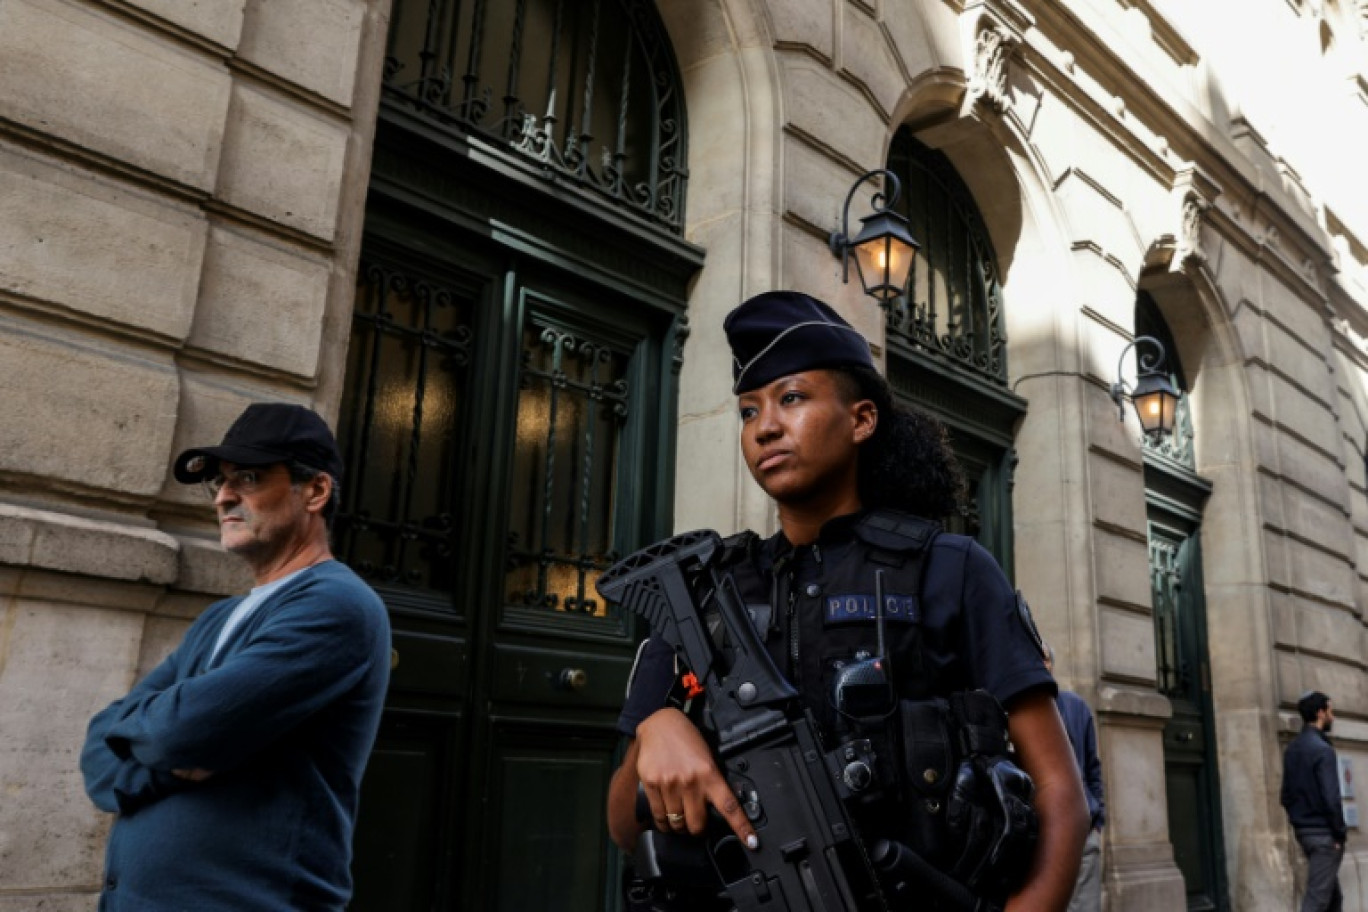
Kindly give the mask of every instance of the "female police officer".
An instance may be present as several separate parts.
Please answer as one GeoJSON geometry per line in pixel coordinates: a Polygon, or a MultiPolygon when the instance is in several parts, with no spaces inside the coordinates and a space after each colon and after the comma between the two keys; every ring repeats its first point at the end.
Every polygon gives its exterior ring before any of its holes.
{"type": "MultiPolygon", "coordinates": [[[[961,482],[940,424],[896,406],[863,338],[827,305],[799,292],[769,292],[747,300],[724,323],[733,355],[744,459],[755,480],[777,504],[780,532],[764,542],[749,534],[730,539],[735,576],[776,664],[795,683],[827,738],[841,723],[826,685],[858,645],[867,655],[878,592],[891,638],[890,658],[900,696],[933,697],[984,689],[1005,708],[1016,761],[1032,777],[1039,838],[1028,876],[1007,903],[1008,910],[1060,910],[1068,904],[1087,826],[1086,805],[1030,618],[992,557],[969,538],[939,533],[914,514],[939,519],[952,511],[961,482]],[[888,572],[889,589],[873,582],[876,566],[888,572]]],[[[711,804],[744,842],[755,848],[759,839],[693,723],[670,697],[678,689],[676,659],[668,646],[652,639],[643,650],[618,727],[632,739],[609,790],[609,827],[615,841],[630,852],[641,830],[636,810],[639,785],[648,800],[656,829],[701,835],[711,804]]],[[[939,800],[911,801],[912,811],[940,810],[939,800]]]]}

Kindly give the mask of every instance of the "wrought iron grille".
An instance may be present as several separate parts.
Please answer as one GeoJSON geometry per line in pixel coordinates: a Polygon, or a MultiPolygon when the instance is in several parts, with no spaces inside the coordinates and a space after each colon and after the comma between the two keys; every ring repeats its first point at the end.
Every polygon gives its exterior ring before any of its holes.
{"type": "Polygon", "coordinates": [[[912,234],[922,245],[914,262],[906,293],[888,306],[887,332],[908,342],[911,346],[1005,387],[1007,380],[1005,324],[995,255],[973,198],[947,157],[914,139],[905,127],[896,133],[887,164],[899,177],[904,189],[896,206],[909,220],[912,234]]]}
{"type": "Polygon", "coordinates": [[[472,302],[454,286],[383,261],[369,260],[361,263],[339,436],[347,462],[342,505],[333,531],[338,553],[360,575],[374,582],[424,590],[451,592],[455,541],[455,444],[472,338],[468,322],[472,302]]]}
{"type": "Polygon", "coordinates": [[[1181,613],[1182,597],[1181,544],[1156,535],[1155,530],[1151,528],[1149,542],[1149,556],[1156,637],[1158,690],[1168,697],[1186,697],[1191,685],[1189,670],[1183,660],[1181,613]]]}
{"type": "Polygon", "coordinates": [[[459,132],[475,133],[540,164],[548,178],[568,178],[577,186],[607,197],[676,233],[682,233],[686,172],[685,112],[673,51],[651,0],[396,0],[393,8],[383,80],[385,96],[432,122],[459,132]]]}
{"type": "Polygon", "coordinates": [[[509,605],[603,617],[608,613],[592,584],[613,561],[615,493],[622,430],[629,413],[628,354],[577,332],[535,319],[525,329],[513,473],[509,547],[505,591],[509,605]]]}
{"type": "Polygon", "coordinates": [[[1186,391],[1182,390],[1176,375],[1171,374],[1169,379],[1179,391],[1180,395],[1175,413],[1175,423],[1173,433],[1165,438],[1152,440],[1148,435],[1142,435],[1142,445],[1147,449],[1156,452],[1189,469],[1195,469],[1195,433],[1192,421],[1190,399],[1186,391]]]}

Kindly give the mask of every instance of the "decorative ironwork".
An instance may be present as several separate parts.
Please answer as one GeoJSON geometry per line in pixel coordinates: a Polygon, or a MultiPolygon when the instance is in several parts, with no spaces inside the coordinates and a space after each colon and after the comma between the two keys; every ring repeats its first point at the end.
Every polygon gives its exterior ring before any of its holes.
{"type": "Polygon", "coordinates": [[[673,326],[673,339],[671,365],[671,371],[676,377],[680,374],[684,361],[684,349],[687,341],[692,332],[692,328],[689,322],[687,314],[680,314],[675,320],[673,326]]]}
{"type": "Polygon", "coordinates": [[[1191,687],[1191,674],[1184,657],[1181,616],[1182,594],[1180,543],[1161,538],[1151,529],[1149,540],[1149,556],[1156,642],[1158,690],[1168,697],[1187,697],[1191,687]]]}
{"type": "Polygon", "coordinates": [[[548,179],[560,179],[609,198],[675,233],[682,233],[687,169],[684,101],[671,46],[652,2],[643,0],[395,0],[382,85],[387,98],[445,129],[478,135],[539,164],[548,179]]]}
{"type": "MultiPolygon", "coordinates": [[[[1190,398],[1186,392],[1181,390],[1175,413],[1175,426],[1172,434],[1156,440],[1147,435],[1142,435],[1142,444],[1145,449],[1158,453],[1186,468],[1195,470],[1195,457],[1194,446],[1195,436],[1191,413],[1190,398]]],[[[1177,386],[1176,382],[1171,375],[1170,380],[1177,386]]]]}
{"type": "Polygon", "coordinates": [[[977,539],[982,531],[982,516],[979,506],[979,500],[977,494],[972,494],[967,496],[956,512],[949,517],[946,523],[948,531],[977,539]]]}
{"type": "Polygon", "coordinates": [[[451,510],[455,502],[454,447],[473,335],[466,321],[470,302],[454,287],[396,265],[372,259],[361,264],[339,434],[346,461],[342,506],[335,523],[336,552],[358,573],[373,582],[410,588],[450,592],[456,525],[451,510]]]}
{"type": "Polygon", "coordinates": [[[904,295],[895,299],[888,308],[887,331],[918,349],[1003,387],[1007,385],[1005,322],[995,253],[971,195],[946,157],[917,141],[905,127],[897,132],[889,156],[889,168],[899,175],[907,192],[897,207],[910,222],[912,233],[922,244],[904,295]]]}
{"type": "Polygon", "coordinates": [[[608,612],[592,585],[600,573],[613,563],[615,495],[622,428],[629,414],[628,354],[558,326],[533,321],[526,327],[519,399],[505,594],[511,605],[601,616],[608,612]]]}

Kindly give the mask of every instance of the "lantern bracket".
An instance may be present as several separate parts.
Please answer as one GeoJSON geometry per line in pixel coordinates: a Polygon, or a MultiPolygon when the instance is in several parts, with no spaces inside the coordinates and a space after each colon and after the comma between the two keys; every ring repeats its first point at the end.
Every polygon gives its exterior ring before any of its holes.
{"type": "Polygon", "coordinates": [[[832,232],[828,238],[829,250],[842,261],[842,283],[848,283],[850,258],[854,253],[864,291],[885,306],[895,297],[904,292],[908,274],[919,245],[908,230],[907,219],[892,208],[898,199],[901,188],[897,176],[887,168],[866,172],[852,186],[846,196],[842,209],[840,230],[832,232]],[[861,218],[863,226],[856,236],[850,237],[849,210],[854,196],[864,183],[876,178],[883,178],[883,188],[875,190],[870,201],[873,212],[861,218]],[[874,262],[864,263],[865,257],[874,257],[874,262]]]}
{"type": "MultiPolygon", "coordinates": [[[[1110,397],[1118,408],[1118,420],[1124,421],[1124,398],[1129,392],[1138,413],[1139,405],[1135,398],[1136,393],[1146,394],[1158,392],[1177,400],[1180,395],[1173,388],[1163,370],[1168,355],[1161,341],[1152,336],[1144,335],[1136,337],[1123,348],[1119,357],[1115,382],[1109,386],[1110,397]],[[1133,347],[1137,351],[1137,378],[1134,386],[1127,384],[1123,374],[1125,356],[1133,347]],[[1149,343],[1156,351],[1146,354],[1140,347],[1140,343],[1149,343]]],[[[1146,433],[1161,435],[1172,432],[1172,428],[1162,426],[1146,433]]]]}
{"type": "Polygon", "coordinates": [[[848,218],[851,201],[861,185],[872,178],[882,176],[889,191],[886,197],[882,190],[876,190],[870,200],[873,214],[890,211],[899,197],[901,190],[900,183],[895,173],[888,169],[875,169],[864,174],[852,185],[843,204],[841,229],[831,233],[828,239],[829,247],[834,256],[841,257],[843,264],[843,281],[848,281],[848,265],[850,245],[848,218]]]}

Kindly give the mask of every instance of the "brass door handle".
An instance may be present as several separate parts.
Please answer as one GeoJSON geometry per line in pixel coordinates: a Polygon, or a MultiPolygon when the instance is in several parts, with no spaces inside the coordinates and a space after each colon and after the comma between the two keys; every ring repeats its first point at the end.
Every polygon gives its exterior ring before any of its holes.
{"type": "Polygon", "coordinates": [[[575,668],[563,668],[559,673],[557,682],[560,688],[573,691],[582,690],[587,684],[587,674],[583,669],[575,668]]]}
{"type": "Polygon", "coordinates": [[[392,648],[390,658],[390,666],[391,672],[399,666],[399,653],[396,648],[392,648]]]}

